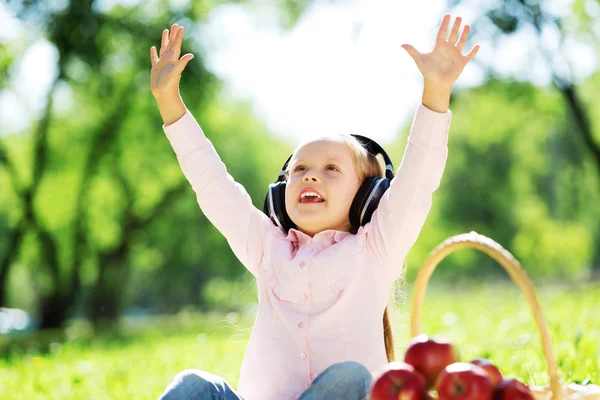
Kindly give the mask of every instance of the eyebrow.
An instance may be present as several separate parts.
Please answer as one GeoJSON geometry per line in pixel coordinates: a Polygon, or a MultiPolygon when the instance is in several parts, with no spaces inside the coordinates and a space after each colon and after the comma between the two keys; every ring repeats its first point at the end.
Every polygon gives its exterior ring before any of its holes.
{"type": "MultiPolygon", "coordinates": [[[[334,157],[330,157],[325,160],[328,162],[332,161],[333,162],[339,163],[342,161],[339,159],[334,157]]],[[[301,159],[296,159],[291,163],[295,163],[305,161],[305,159],[303,158],[301,159]]]]}

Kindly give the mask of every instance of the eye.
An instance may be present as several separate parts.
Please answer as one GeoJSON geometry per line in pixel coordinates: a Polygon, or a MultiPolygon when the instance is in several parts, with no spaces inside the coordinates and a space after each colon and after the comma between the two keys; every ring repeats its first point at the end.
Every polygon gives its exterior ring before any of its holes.
{"type": "Polygon", "coordinates": [[[297,166],[293,169],[293,172],[297,172],[303,170],[307,169],[306,168],[305,166],[301,165],[297,166]]]}
{"type": "Polygon", "coordinates": [[[333,165],[329,165],[326,167],[326,171],[327,170],[339,171],[339,168],[337,166],[333,165]]]}

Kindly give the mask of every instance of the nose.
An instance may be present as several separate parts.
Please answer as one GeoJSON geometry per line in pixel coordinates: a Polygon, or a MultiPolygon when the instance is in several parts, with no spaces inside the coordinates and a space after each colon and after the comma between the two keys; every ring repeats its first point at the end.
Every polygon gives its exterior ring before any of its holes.
{"type": "Polygon", "coordinates": [[[321,180],[320,179],[313,169],[311,169],[305,173],[302,179],[303,182],[318,182],[321,180]]]}

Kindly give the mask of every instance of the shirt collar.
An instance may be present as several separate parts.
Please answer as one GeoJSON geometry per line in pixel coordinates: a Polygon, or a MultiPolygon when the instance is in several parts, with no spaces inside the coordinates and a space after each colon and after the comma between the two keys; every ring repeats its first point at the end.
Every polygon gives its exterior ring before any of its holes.
{"type": "Polygon", "coordinates": [[[292,243],[296,243],[300,245],[305,245],[309,240],[312,242],[316,241],[318,242],[326,240],[332,238],[334,243],[337,243],[341,241],[352,233],[336,230],[326,230],[318,233],[312,238],[308,235],[296,229],[293,228],[289,230],[287,236],[283,239],[292,243]]]}

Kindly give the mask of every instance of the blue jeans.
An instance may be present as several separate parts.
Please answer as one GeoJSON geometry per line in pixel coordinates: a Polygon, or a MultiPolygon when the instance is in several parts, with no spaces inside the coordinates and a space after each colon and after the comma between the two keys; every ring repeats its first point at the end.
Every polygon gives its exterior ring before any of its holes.
{"type": "MultiPolygon", "coordinates": [[[[373,378],[369,371],[361,364],[349,361],[332,365],[316,377],[309,388],[300,396],[299,400],[323,400],[327,399],[362,400],[368,399],[370,386],[373,378]]],[[[199,370],[187,370],[180,373],[173,378],[159,400],[245,400],[226,381],[219,377],[199,370]]]]}

